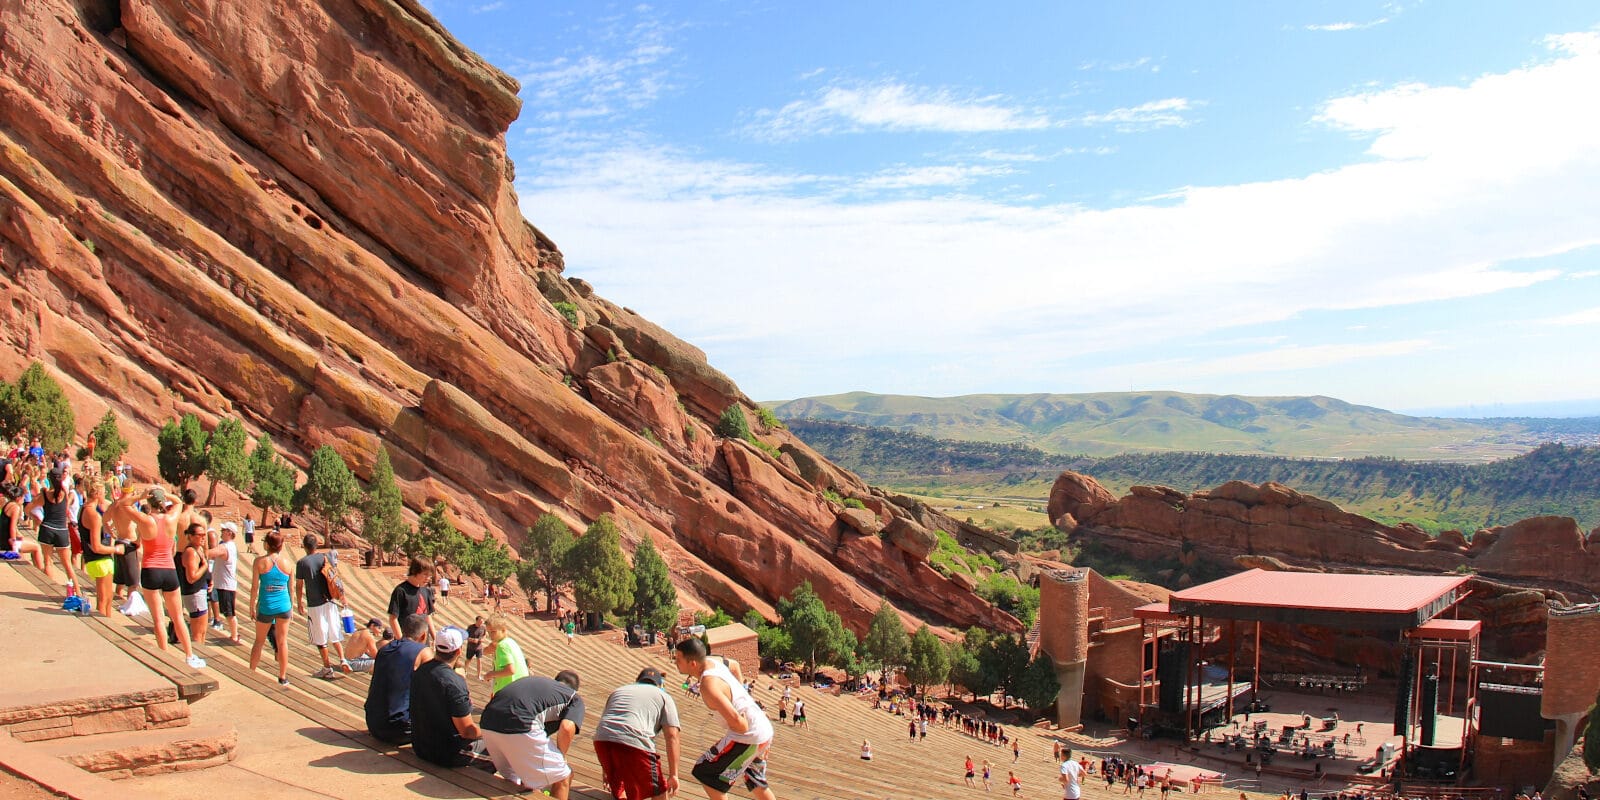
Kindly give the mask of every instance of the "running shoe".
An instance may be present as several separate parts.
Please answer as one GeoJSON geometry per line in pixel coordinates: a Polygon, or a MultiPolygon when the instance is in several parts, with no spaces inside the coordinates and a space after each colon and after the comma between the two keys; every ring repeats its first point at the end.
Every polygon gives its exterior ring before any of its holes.
{"type": "Polygon", "coordinates": [[[291,685],[287,678],[278,678],[278,684],[283,688],[287,688],[291,685]]]}
{"type": "Polygon", "coordinates": [[[208,663],[204,659],[196,655],[191,655],[187,657],[186,662],[188,666],[194,669],[204,669],[208,663]]]}

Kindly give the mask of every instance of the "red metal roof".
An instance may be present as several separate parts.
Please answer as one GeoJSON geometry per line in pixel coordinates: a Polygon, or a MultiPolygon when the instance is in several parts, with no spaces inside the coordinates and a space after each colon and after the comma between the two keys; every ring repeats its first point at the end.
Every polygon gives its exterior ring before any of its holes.
{"type": "Polygon", "coordinates": [[[1470,641],[1478,636],[1482,627],[1482,622],[1477,620],[1443,619],[1433,619],[1414,629],[1408,634],[1414,638],[1425,639],[1470,641]]]}
{"type": "Polygon", "coordinates": [[[1469,582],[1470,577],[1380,575],[1288,572],[1254,569],[1172,594],[1169,602],[1175,605],[1180,602],[1239,606],[1327,610],[1363,613],[1415,613],[1469,582]]]}

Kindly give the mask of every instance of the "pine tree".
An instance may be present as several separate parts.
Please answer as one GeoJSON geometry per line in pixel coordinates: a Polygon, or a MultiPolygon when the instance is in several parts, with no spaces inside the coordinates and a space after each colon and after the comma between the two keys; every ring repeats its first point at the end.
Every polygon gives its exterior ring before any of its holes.
{"type": "Polygon", "coordinates": [[[349,511],[360,499],[360,485],[339,454],[330,445],[323,445],[314,452],[307,470],[307,480],[296,493],[293,502],[296,510],[309,510],[323,520],[325,542],[331,545],[333,533],[336,527],[342,526],[349,511]]]}
{"type": "Polygon", "coordinates": [[[463,536],[450,519],[447,506],[442,501],[436,503],[419,518],[416,528],[407,539],[404,545],[404,550],[408,556],[431,561],[437,557],[444,556],[455,564],[457,560],[449,556],[460,556],[456,539],[463,536]]]}
{"type": "Polygon", "coordinates": [[[108,409],[91,433],[95,441],[94,458],[108,467],[113,464],[127,451],[128,441],[121,435],[114,412],[108,409]]]}
{"type": "Polygon", "coordinates": [[[170,420],[162,426],[158,433],[158,471],[163,480],[181,489],[187,488],[189,482],[206,472],[206,452],[209,436],[196,415],[190,413],[175,421],[170,420]]]}
{"type": "Polygon", "coordinates": [[[1014,694],[1030,709],[1036,711],[1043,711],[1055,702],[1061,687],[1049,655],[1041,651],[1017,677],[1014,694]]]}
{"type": "Polygon", "coordinates": [[[541,590],[546,594],[546,608],[553,606],[554,596],[570,582],[566,559],[567,552],[575,542],[574,534],[558,516],[547,513],[540,516],[526,532],[519,554],[522,558],[518,573],[518,583],[531,597],[534,591],[541,590]]]}
{"type": "Polygon", "coordinates": [[[376,551],[377,560],[380,565],[386,563],[389,554],[401,548],[410,532],[403,516],[403,499],[395,478],[390,457],[386,448],[379,446],[370,481],[361,502],[362,522],[361,535],[376,551]]]}
{"type": "Polygon", "coordinates": [[[0,435],[11,436],[27,429],[30,435],[39,437],[44,448],[53,453],[68,446],[76,435],[75,414],[59,384],[50,376],[41,362],[35,361],[26,368],[13,385],[0,381],[0,435]]]}
{"type": "Polygon", "coordinates": [[[633,557],[633,569],[635,581],[632,609],[633,620],[642,624],[649,630],[665,630],[676,624],[679,613],[676,588],[672,585],[669,568],[655,547],[651,538],[647,535],[642,537],[633,557]]]}
{"type": "Polygon", "coordinates": [[[871,622],[865,637],[862,641],[862,646],[871,663],[876,664],[886,672],[894,667],[905,664],[909,652],[911,641],[900,619],[899,615],[887,601],[882,601],[871,622]]]}
{"type": "Polygon", "coordinates": [[[258,438],[248,460],[250,479],[250,502],[262,510],[263,522],[265,526],[267,517],[273,510],[287,510],[291,505],[295,489],[296,475],[292,467],[277,454],[268,434],[263,433],[258,438]]]}
{"type": "Polygon", "coordinates": [[[911,638],[906,672],[908,680],[916,687],[925,687],[943,683],[949,675],[951,667],[950,655],[944,643],[924,623],[911,638]]]}
{"type": "Polygon", "coordinates": [[[847,661],[856,644],[855,636],[844,627],[838,613],[827,610],[808,580],[800,584],[788,597],[782,598],[774,606],[782,618],[782,626],[790,637],[793,655],[803,660],[808,674],[815,665],[824,664],[838,665],[847,661]]]}
{"type": "Polygon", "coordinates": [[[506,545],[485,530],[483,538],[472,545],[473,554],[471,560],[473,564],[472,572],[490,586],[502,586],[514,573],[516,566],[506,545]]]}
{"type": "Polygon", "coordinates": [[[720,416],[715,430],[718,435],[730,439],[742,439],[749,440],[753,438],[747,418],[739,405],[736,403],[729,406],[720,416]]]}
{"type": "Polygon", "coordinates": [[[231,417],[221,420],[209,437],[206,450],[206,475],[210,481],[206,502],[208,506],[215,505],[215,491],[219,482],[243,492],[250,488],[250,466],[247,455],[248,436],[240,420],[231,417]]]}
{"type": "Polygon", "coordinates": [[[633,598],[634,578],[629,564],[620,547],[620,534],[610,514],[601,514],[566,553],[566,568],[571,576],[574,599],[576,607],[591,615],[588,628],[595,628],[598,615],[610,613],[625,613],[633,598]]]}

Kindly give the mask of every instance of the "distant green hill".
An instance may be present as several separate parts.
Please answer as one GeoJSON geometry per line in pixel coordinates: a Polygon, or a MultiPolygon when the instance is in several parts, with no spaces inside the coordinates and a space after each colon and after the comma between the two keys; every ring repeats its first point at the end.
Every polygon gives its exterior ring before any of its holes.
{"type": "Polygon", "coordinates": [[[859,392],[765,403],[778,418],[823,420],[916,433],[942,439],[1028,445],[1050,454],[1103,456],[1129,452],[1202,452],[1339,458],[1370,456],[1472,462],[1502,458],[1531,450],[1540,439],[1529,436],[1523,420],[1484,421],[1413,417],[1321,396],[1264,397],[1204,395],[1159,391],[1127,393],[988,395],[931,398],[859,392]]]}
{"type": "MultiPolygon", "coordinates": [[[[905,491],[971,498],[1031,498],[1042,501],[1059,471],[1069,469],[1093,476],[1118,493],[1135,484],[1160,484],[1186,492],[1211,488],[1231,480],[1279,482],[1387,523],[1409,521],[1433,532],[1451,527],[1469,531],[1544,514],[1572,516],[1587,528],[1600,524],[1600,447],[1572,447],[1550,442],[1520,456],[1480,464],[1434,461],[1404,461],[1390,458],[1320,459],[1185,452],[1126,453],[1108,457],[1062,456],[1019,444],[941,440],[906,432],[795,418],[788,422],[791,431],[827,457],[861,474],[867,481],[905,491]]],[[[1590,435],[1600,419],[1540,421],[1551,435],[1590,435]]]]}

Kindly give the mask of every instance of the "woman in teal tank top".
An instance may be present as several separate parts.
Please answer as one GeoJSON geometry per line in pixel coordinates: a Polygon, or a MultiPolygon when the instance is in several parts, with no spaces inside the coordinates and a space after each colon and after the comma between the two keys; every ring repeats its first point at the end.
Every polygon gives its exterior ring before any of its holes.
{"type": "Polygon", "coordinates": [[[253,672],[258,667],[269,627],[275,627],[279,684],[288,687],[288,645],[287,630],[291,609],[289,582],[294,566],[282,551],[284,535],[275,529],[264,538],[266,552],[255,560],[253,568],[252,598],[250,606],[256,613],[256,633],[251,652],[250,667],[253,672]]]}

